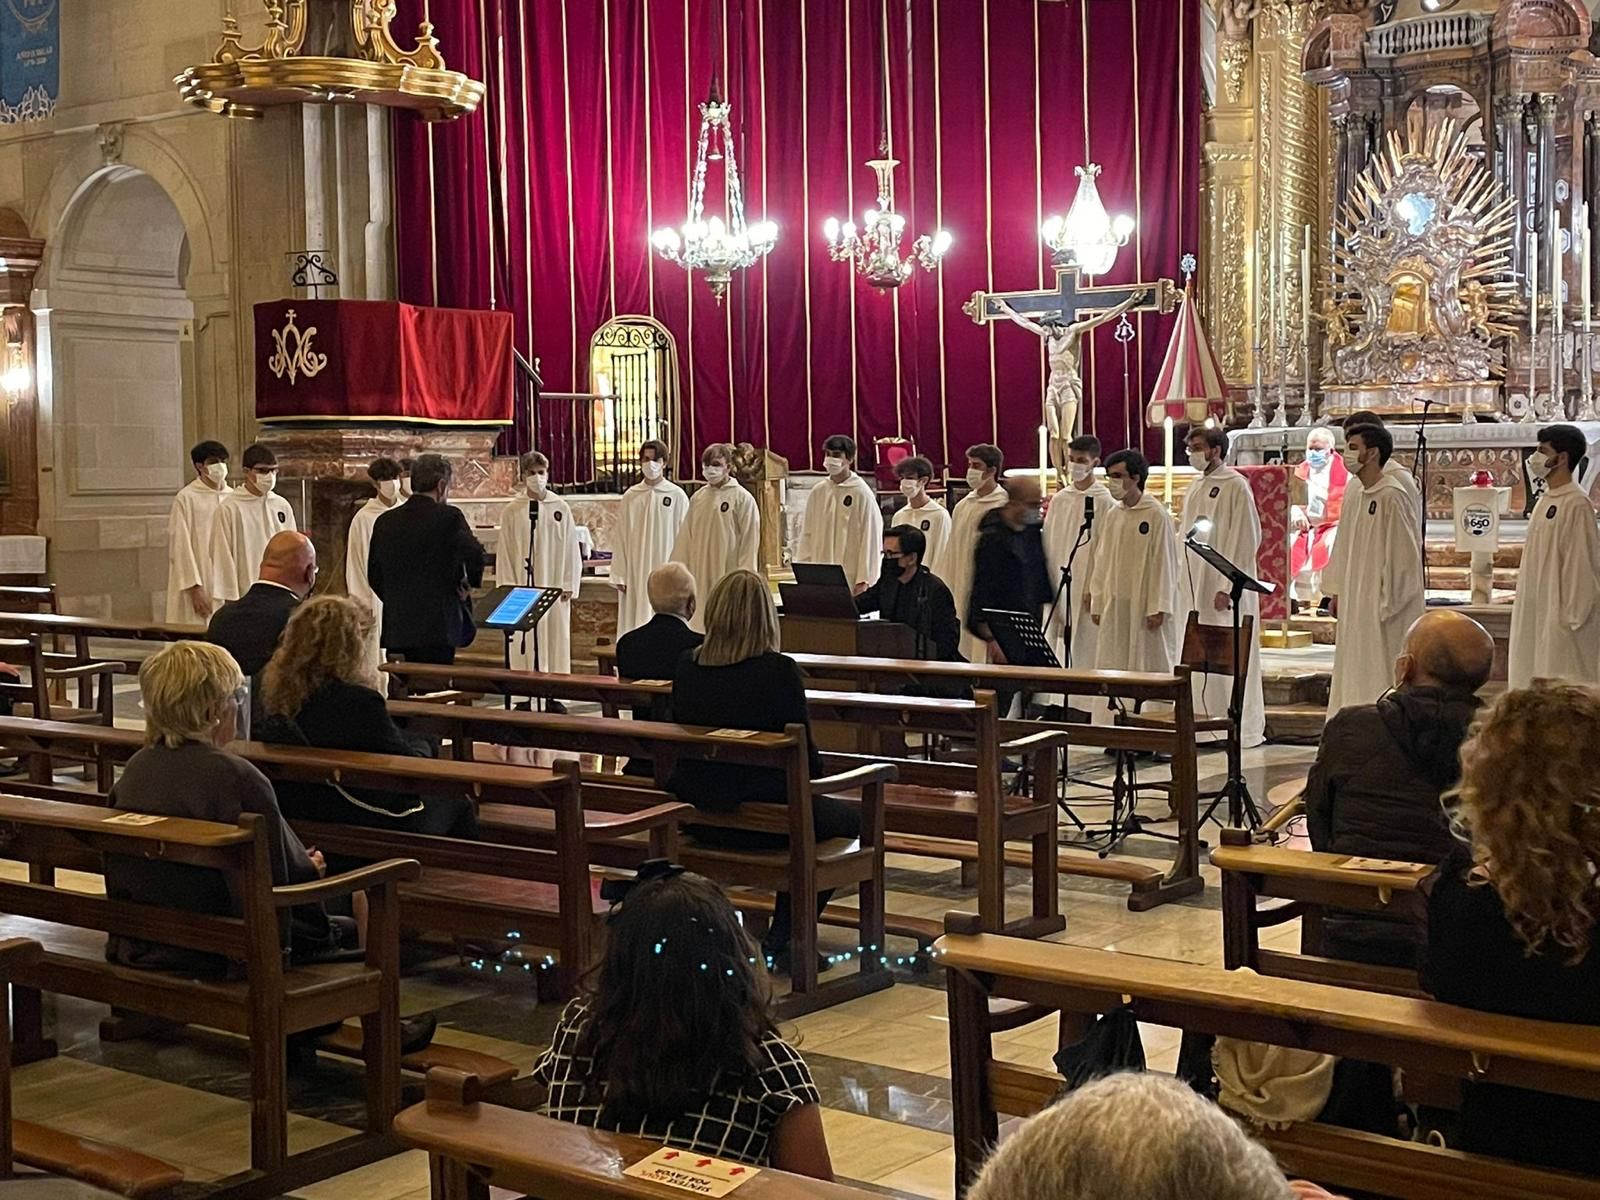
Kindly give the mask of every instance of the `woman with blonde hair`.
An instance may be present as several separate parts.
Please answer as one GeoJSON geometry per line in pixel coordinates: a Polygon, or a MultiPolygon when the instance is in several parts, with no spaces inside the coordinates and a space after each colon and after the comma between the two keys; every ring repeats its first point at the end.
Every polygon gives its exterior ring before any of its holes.
{"type": "MultiPolygon", "coordinates": [[[[704,604],[705,641],[680,659],[673,677],[672,708],[674,719],[685,724],[773,732],[798,724],[806,729],[811,777],[822,776],[821,760],[811,735],[803,678],[795,662],[779,652],[780,638],[777,614],[767,581],[752,571],[738,569],[721,578],[704,604]]],[[[733,812],[745,801],[783,803],[787,798],[784,775],[780,769],[684,759],[676,765],[669,787],[680,799],[711,812],[733,812]]],[[[819,795],[812,797],[816,839],[854,838],[860,835],[859,813],[843,799],[819,795]]],[[[781,834],[692,826],[690,832],[703,844],[740,849],[772,849],[787,846],[787,838],[781,834]]],[[[787,959],[791,932],[789,896],[781,892],[764,948],[781,970],[787,959]]]]}
{"type": "MultiPolygon", "coordinates": [[[[404,733],[388,714],[381,681],[370,660],[371,612],[360,601],[338,596],[319,596],[301,603],[290,618],[275,653],[262,673],[262,740],[324,748],[417,757],[432,757],[428,742],[404,733]]],[[[423,797],[319,785],[284,785],[279,796],[291,817],[474,839],[480,836],[475,811],[469,797],[432,795],[423,797]]]]}
{"type": "MultiPolygon", "coordinates": [[[[1593,773],[1592,750],[1600,741],[1600,690],[1551,682],[1505,693],[1479,718],[1461,751],[1462,777],[1452,798],[1458,830],[1466,839],[1429,880],[1428,936],[1423,984],[1436,998],[1466,1007],[1565,1023],[1600,1025],[1600,954],[1594,950],[1596,921],[1600,916],[1600,788],[1593,773]]],[[[1600,1129],[1600,1104],[1486,1083],[1468,1083],[1461,1108],[1457,1147],[1589,1174],[1600,1174],[1600,1141],[1582,1131],[1600,1129]]]]}

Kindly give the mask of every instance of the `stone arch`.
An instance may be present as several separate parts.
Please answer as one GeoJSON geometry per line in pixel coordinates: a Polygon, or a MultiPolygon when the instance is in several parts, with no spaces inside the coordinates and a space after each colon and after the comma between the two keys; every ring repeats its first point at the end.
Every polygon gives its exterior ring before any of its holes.
{"type": "Polygon", "coordinates": [[[1494,17],[1493,34],[1497,46],[1507,46],[1514,49],[1576,50],[1587,47],[1591,30],[1591,18],[1586,6],[1575,0],[1503,0],[1494,17]]]}

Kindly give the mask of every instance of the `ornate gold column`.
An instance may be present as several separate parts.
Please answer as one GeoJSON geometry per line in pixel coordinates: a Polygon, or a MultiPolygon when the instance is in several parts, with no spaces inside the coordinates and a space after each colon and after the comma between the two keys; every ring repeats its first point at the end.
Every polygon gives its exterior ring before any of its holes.
{"type": "Polygon", "coordinates": [[[1208,115],[1204,159],[1205,224],[1204,241],[1208,265],[1201,294],[1203,312],[1219,362],[1236,401],[1244,400],[1254,369],[1252,329],[1257,298],[1254,293],[1254,230],[1258,227],[1256,203],[1256,140],[1255,83],[1249,25],[1235,23],[1228,10],[1229,0],[1218,0],[1217,95],[1208,115]]]}

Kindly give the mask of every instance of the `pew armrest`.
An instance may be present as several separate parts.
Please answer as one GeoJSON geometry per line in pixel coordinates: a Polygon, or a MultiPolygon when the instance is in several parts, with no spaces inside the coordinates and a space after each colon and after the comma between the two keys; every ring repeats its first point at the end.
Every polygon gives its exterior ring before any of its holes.
{"type": "Polygon", "coordinates": [[[283,885],[272,888],[274,907],[279,909],[301,905],[323,903],[336,898],[388,884],[414,882],[420,877],[421,866],[415,859],[391,859],[302,884],[283,885]]]}
{"type": "Polygon", "coordinates": [[[894,765],[885,763],[863,764],[841,773],[811,780],[811,790],[813,794],[830,794],[862,788],[875,784],[888,784],[897,780],[898,772],[894,765]]]}
{"type": "Polygon", "coordinates": [[[691,805],[670,801],[633,812],[598,812],[587,809],[584,814],[585,834],[591,840],[607,840],[680,824],[692,817],[694,810],[691,805]]]}
{"type": "Polygon", "coordinates": [[[43,672],[46,678],[59,680],[90,677],[97,675],[130,673],[129,663],[117,661],[96,661],[79,664],[71,667],[47,668],[43,672]]]}
{"type": "Polygon", "coordinates": [[[483,698],[483,693],[464,690],[447,690],[439,692],[410,694],[404,698],[409,702],[422,704],[441,705],[472,704],[483,698]]]}
{"type": "Polygon", "coordinates": [[[1028,734],[1000,744],[999,749],[1003,755],[1030,755],[1041,751],[1065,748],[1070,745],[1071,737],[1065,730],[1043,730],[1038,732],[1028,734]]]}

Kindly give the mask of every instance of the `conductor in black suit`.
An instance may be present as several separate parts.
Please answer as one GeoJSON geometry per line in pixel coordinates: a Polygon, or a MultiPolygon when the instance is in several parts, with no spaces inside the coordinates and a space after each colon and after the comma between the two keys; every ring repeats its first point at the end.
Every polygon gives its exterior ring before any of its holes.
{"type": "Polygon", "coordinates": [[[368,559],[368,582],[383,604],[382,644],[394,655],[409,662],[453,664],[457,648],[470,644],[475,632],[470,610],[470,589],[481,585],[486,552],[459,509],[446,504],[453,469],[441,455],[429,453],[416,458],[411,473],[412,495],[407,502],[381,515],[374,524],[368,559]]]}
{"type": "Polygon", "coordinates": [[[959,652],[960,626],[950,588],[921,563],[926,549],[926,536],[913,526],[899,525],[887,529],[883,536],[883,565],[878,581],[855,599],[858,613],[878,612],[882,619],[907,625],[915,632],[915,657],[935,661],[966,661],[959,652]]]}

